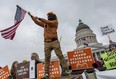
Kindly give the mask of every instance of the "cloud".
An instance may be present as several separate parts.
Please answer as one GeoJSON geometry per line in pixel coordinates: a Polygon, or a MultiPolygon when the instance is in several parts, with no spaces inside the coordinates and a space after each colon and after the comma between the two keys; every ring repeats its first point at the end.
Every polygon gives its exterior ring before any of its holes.
{"type": "MultiPolygon", "coordinates": [[[[115,6],[116,1],[114,0],[109,0],[111,1],[105,0],[81,0],[37,0],[1,0],[0,7],[0,30],[8,27],[14,24],[14,17],[16,10],[16,5],[19,5],[26,10],[31,12],[34,15],[40,17],[47,18],[47,16],[46,14],[50,11],[51,11],[55,12],[58,17],[59,25],[58,29],[59,39],[62,35],[61,45],[62,49],[62,52],[66,54],[68,52],[66,51],[71,51],[76,48],[76,44],[74,40],[75,40],[76,29],[78,25],[78,20],[81,19],[82,19],[83,23],[87,24],[93,31],[96,34],[98,42],[100,42],[104,44],[108,44],[108,40],[107,36],[101,36],[100,33],[99,28],[108,24],[112,24],[115,30],[116,30],[116,15],[115,17],[116,12],[115,10],[116,4],[115,6]]],[[[37,52],[41,59],[44,59],[44,44],[43,29],[35,24],[34,23],[28,15],[26,14],[25,18],[20,25],[18,29],[15,37],[13,41],[9,40],[6,40],[1,37],[0,38],[0,45],[1,43],[0,50],[0,66],[4,66],[7,65],[11,66],[12,62],[16,60],[17,60],[20,62],[24,59],[30,60],[30,56],[32,52],[37,52]]],[[[110,34],[112,40],[116,41],[115,34],[116,36],[116,33],[111,33],[113,34],[110,34]]],[[[55,54],[52,54],[52,56],[55,56],[55,54]]]]}

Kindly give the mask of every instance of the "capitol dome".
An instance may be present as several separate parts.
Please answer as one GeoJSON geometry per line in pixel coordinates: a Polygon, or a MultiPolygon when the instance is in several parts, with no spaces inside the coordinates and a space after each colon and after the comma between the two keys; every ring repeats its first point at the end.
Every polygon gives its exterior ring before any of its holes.
{"type": "Polygon", "coordinates": [[[88,25],[84,24],[81,20],[79,20],[79,24],[77,28],[76,27],[76,32],[83,29],[90,29],[88,25]]]}
{"type": "Polygon", "coordinates": [[[89,44],[98,43],[96,37],[96,36],[93,32],[88,25],[84,24],[80,19],[79,22],[79,23],[76,29],[76,33],[75,37],[76,35],[75,41],[77,45],[77,48],[80,47],[78,48],[83,47],[84,43],[83,44],[83,39],[89,40],[88,41],[89,44]]]}

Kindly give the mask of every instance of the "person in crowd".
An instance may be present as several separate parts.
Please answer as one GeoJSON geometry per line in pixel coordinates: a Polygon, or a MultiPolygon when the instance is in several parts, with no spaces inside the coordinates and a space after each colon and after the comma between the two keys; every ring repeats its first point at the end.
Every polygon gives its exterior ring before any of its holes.
{"type": "Polygon", "coordinates": [[[101,62],[101,67],[105,67],[104,61],[101,57],[101,61],[100,64],[101,62]]]}
{"type": "Polygon", "coordinates": [[[96,69],[97,72],[97,70],[101,71],[105,71],[106,69],[103,59],[101,58],[102,63],[96,60],[94,61],[96,62],[91,65],[96,69]]]}
{"type": "Polygon", "coordinates": [[[0,67],[1,70],[3,68],[1,67],[0,67]]]}
{"type": "Polygon", "coordinates": [[[112,50],[116,50],[116,42],[111,42],[109,46],[109,50],[112,51],[112,50]]]}
{"type": "Polygon", "coordinates": [[[27,64],[28,61],[27,60],[23,60],[22,62],[23,64],[27,64]]]}
{"type": "Polygon", "coordinates": [[[98,69],[98,65],[95,63],[92,64],[94,68],[98,69]]]}
{"type": "Polygon", "coordinates": [[[40,63],[44,63],[42,60],[41,62],[37,53],[32,53],[31,56],[31,60],[35,60],[35,78],[37,78],[37,64],[40,63]]]}
{"type": "Polygon", "coordinates": [[[43,18],[36,17],[32,15],[31,14],[29,11],[28,13],[32,19],[35,23],[36,24],[44,28],[44,45],[45,59],[45,74],[43,78],[44,79],[49,79],[49,68],[51,55],[51,51],[54,50],[56,55],[57,55],[60,60],[60,62],[65,71],[64,70],[65,74],[63,75],[69,75],[70,73],[68,67],[68,66],[64,57],[61,50],[60,43],[58,40],[57,30],[58,28],[58,20],[56,14],[52,12],[49,12],[47,15],[48,19],[47,20],[43,18]]]}
{"type": "Polygon", "coordinates": [[[12,64],[10,72],[11,74],[12,75],[8,77],[11,79],[16,79],[16,73],[17,75],[16,70],[18,62],[19,61],[14,61],[12,64]]]}
{"type": "Polygon", "coordinates": [[[31,56],[31,60],[35,60],[36,63],[43,63],[42,60],[41,62],[37,53],[32,53],[31,56]]]}
{"type": "Polygon", "coordinates": [[[98,60],[94,58],[94,61],[96,62],[94,62],[97,66],[99,69],[101,66],[100,60],[99,62],[98,60]]]}

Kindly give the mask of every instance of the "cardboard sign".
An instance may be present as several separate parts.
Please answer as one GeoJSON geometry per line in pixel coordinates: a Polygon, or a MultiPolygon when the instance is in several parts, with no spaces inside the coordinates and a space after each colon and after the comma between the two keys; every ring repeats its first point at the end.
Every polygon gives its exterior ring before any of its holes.
{"type": "Polygon", "coordinates": [[[30,73],[29,71],[30,75],[29,73],[29,78],[35,78],[35,60],[31,60],[30,63],[30,73]]]}
{"type": "Polygon", "coordinates": [[[101,31],[103,35],[105,35],[115,32],[115,31],[112,27],[112,25],[106,25],[108,26],[101,27],[101,31]]]}
{"type": "Polygon", "coordinates": [[[0,70],[0,79],[8,79],[8,78],[10,74],[8,67],[9,66],[6,66],[1,69],[0,70]]]}
{"type": "Polygon", "coordinates": [[[104,61],[105,65],[107,69],[111,69],[116,68],[116,51],[110,51],[112,52],[107,52],[103,54],[101,54],[101,56],[104,61]]]}
{"type": "Polygon", "coordinates": [[[29,62],[25,63],[19,63],[17,66],[17,79],[29,78],[29,62]]]}
{"type": "MultiPolygon", "coordinates": [[[[60,71],[59,62],[57,61],[51,61],[50,66],[50,70],[49,68],[50,73],[50,77],[53,78],[60,77],[61,75],[60,76],[60,71]]],[[[44,64],[40,63],[39,65],[38,63],[37,70],[38,68],[37,73],[37,79],[41,79],[44,75],[45,70],[44,69],[44,64]]]]}
{"type": "Polygon", "coordinates": [[[67,52],[68,56],[69,65],[71,66],[72,70],[83,69],[89,68],[93,68],[92,63],[93,65],[94,61],[92,53],[90,48],[85,48],[87,49],[79,50],[78,50],[67,52]]]}

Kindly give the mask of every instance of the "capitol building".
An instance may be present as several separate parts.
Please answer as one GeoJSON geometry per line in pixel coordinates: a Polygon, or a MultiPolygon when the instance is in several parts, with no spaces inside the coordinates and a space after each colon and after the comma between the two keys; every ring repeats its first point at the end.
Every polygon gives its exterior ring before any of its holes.
{"type": "MultiPolygon", "coordinates": [[[[76,29],[75,40],[77,47],[73,49],[76,50],[80,50],[86,48],[91,48],[93,55],[94,58],[98,60],[101,60],[101,54],[109,50],[109,45],[103,45],[102,43],[98,43],[97,39],[96,38],[96,34],[94,34],[90,27],[82,22],[82,20],[79,20],[79,23],[76,29]],[[83,39],[83,37],[85,41],[88,41],[87,45],[84,44],[83,39]]],[[[68,59],[67,54],[64,54],[64,56],[67,60],[68,59]]],[[[54,57],[51,58],[53,59],[57,59],[56,56],[54,57]]]]}
{"type": "Polygon", "coordinates": [[[78,47],[74,50],[77,50],[89,47],[90,48],[91,48],[94,58],[96,58],[98,60],[102,59],[101,58],[101,54],[109,50],[108,46],[109,47],[108,45],[103,45],[102,43],[98,43],[97,39],[96,38],[96,34],[93,33],[93,32],[88,25],[84,24],[80,19],[79,22],[79,23],[76,29],[75,41],[77,46],[78,47]],[[83,41],[83,37],[85,41],[89,43],[86,43],[89,45],[84,45],[83,41]]]}

